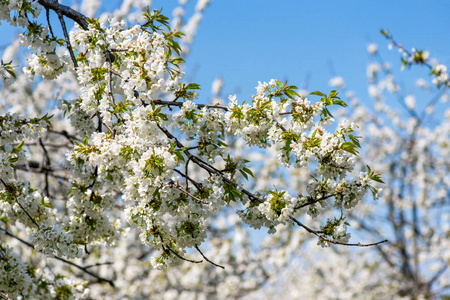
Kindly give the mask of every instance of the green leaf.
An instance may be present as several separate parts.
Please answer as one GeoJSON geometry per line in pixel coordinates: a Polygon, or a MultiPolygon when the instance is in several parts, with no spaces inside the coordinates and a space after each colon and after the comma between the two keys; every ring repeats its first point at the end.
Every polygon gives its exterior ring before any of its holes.
{"type": "Polygon", "coordinates": [[[177,65],[181,63],[184,63],[185,62],[183,58],[179,57],[174,57],[171,59],[171,63],[175,65],[177,65]]]}
{"type": "Polygon", "coordinates": [[[290,90],[286,90],[284,91],[285,95],[292,99],[295,99],[294,95],[295,96],[300,97],[300,95],[296,92],[294,90],[288,89],[290,90]]]}
{"type": "Polygon", "coordinates": [[[327,109],[329,108],[324,107],[321,113],[321,116],[325,118],[328,117],[333,117],[333,116],[329,110],[327,109]]]}
{"type": "Polygon", "coordinates": [[[352,142],[356,145],[357,148],[361,148],[361,146],[358,138],[361,138],[350,134],[349,136],[348,134],[348,136],[352,142]]]}
{"type": "Polygon", "coordinates": [[[195,83],[191,83],[187,85],[185,89],[187,90],[192,89],[200,89],[200,85],[195,83]]]}
{"type": "Polygon", "coordinates": [[[319,96],[326,97],[326,94],[324,94],[318,91],[313,91],[315,92],[311,92],[310,95],[318,95],[319,96]]]}
{"type": "Polygon", "coordinates": [[[243,168],[243,171],[247,173],[251,176],[254,177],[254,176],[253,172],[249,169],[247,168],[243,168]]]}
{"type": "Polygon", "coordinates": [[[332,104],[335,104],[343,107],[347,107],[347,105],[344,101],[340,100],[334,100],[333,99],[332,104]]]}
{"type": "Polygon", "coordinates": [[[340,148],[343,150],[355,155],[357,155],[358,151],[357,152],[356,147],[354,143],[352,142],[344,142],[341,146],[340,148]]]}
{"type": "Polygon", "coordinates": [[[217,143],[219,146],[229,147],[227,144],[220,140],[218,140],[217,143]]]}
{"type": "Polygon", "coordinates": [[[246,180],[248,180],[248,176],[243,170],[239,170],[240,173],[244,176],[246,180]]]}
{"type": "Polygon", "coordinates": [[[111,173],[109,171],[106,176],[106,179],[110,181],[113,181],[113,177],[111,173]]]}
{"type": "Polygon", "coordinates": [[[16,76],[14,70],[10,67],[6,67],[5,70],[7,72],[15,79],[16,79],[16,76]]]}
{"type": "Polygon", "coordinates": [[[180,161],[184,161],[184,157],[182,153],[181,154],[181,150],[177,150],[179,151],[175,151],[175,154],[180,161]]]}
{"type": "Polygon", "coordinates": [[[330,98],[334,98],[338,93],[336,90],[332,90],[329,95],[328,97],[330,98]]]}
{"type": "Polygon", "coordinates": [[[24,141],[22,141],[16,146],[16,150],[18,151],[22,151],[23,145],[24,145],[24,141]]]}
{"type": "Polygon", "coordinates": [[[16,163],[19,159],[20,158],[16,156],[14,157],[9,157],[8,160],[10,163],[16,163]]]}
{"type": "Polygon", "coordinates": [[[381,175],[377,174],[375,174],[369,178],[372,180],[383,184],[384,184],[384,182],[381,178],[381,175]]]}

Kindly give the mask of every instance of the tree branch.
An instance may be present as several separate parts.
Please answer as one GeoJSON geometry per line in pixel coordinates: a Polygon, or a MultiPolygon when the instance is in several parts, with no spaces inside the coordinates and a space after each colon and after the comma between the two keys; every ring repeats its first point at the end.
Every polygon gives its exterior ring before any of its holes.
{"type": "Polygon", "coordinates": [[[167,245],[163,245],[163,249],[167,249],[177,257],[181,259],[182,260],[187,261],[193,263],[202,263],[201,259],[200,261],[198,261],[185,258],[172,249],[168,246],[167,245]]]}
{"type": "MultiPolygon", "coordinates": [[[[115,286],[112,280],[109,280],[102,277],[88,270],[88,268],[92,267],[92,265],[84,267],[65,259],[54,255],[50,256],[47,257],[51,258],[54,258],[72,266],[92,276],[98,280],[100,282],[105,282],[107,283],[114,288],[115,286]]],[[[34,249],[34,245],[14,235],[3,228],[0,229],[7,235],[15,239],[28,246],[29,247],[34,249]]]]}
{"type": "Polygon", "coordinates": [[[54,10],[57,14],[61,14],[71,19],[80,25],[80,27],[87,31],[88,28],[87,17],[69,7],[52,0],[38,0],[39,5],[40,4],[47,9],[54,10]]]}
{"type": "Polygon", "coordinates": [[[306,226],[299,221],[292,217],[290,217],[290,219],[310,233],[314,234],[315,235],[320,239],[330,243],[335,244],[349,246],[365,247],[374,246],[387,242],[388,242],[388,240],[384,240],[379,242],[367,244],[355,243],[348,243],[340,242],[335,240],[329,239],[324,236],[316,231],[306,226]]]}
{"type": "Polygon", "coordinates": [[[60,13],[62,12],[57,11],[58,19],[59,17],[60,22],[63,32],[66,42],[66,46],[70,54],[70,56],[75,68],[78,68],[78,65],[74,54],[73,49],[71,45],[69,36],[67,30],[65,22],[62,14],[60,13]]]}
{"type": "Polygon", "coordinates": [[[195,247],[197,251],[201,254],[204,259],[211,264],[217,267],[219,267],[223,269],[225,269],[225,267],[217,264],[208,259],[202,252],[197,245],[193,246],[195,247]]]}
{"type": "Polygon", "coordinates": [[[32,222],[39,230],[40,228],[40,227],[37,223],[25,209],[18,200],[16,196],[15,195],[15,190],[9,185],[2,180],[4,179],[0,179],[6,190],[13,198],[19,206],[24,212],[32,222]]]}
{"type": "Polygon", "coordinates": [[[202,200],[185,190],[177,184],[171,180],[169,183],[169,184],[170,187],[174,187],[181,191],[183,193],[189,196],[193,199],[198,203],[205,204],[205,205],[209,205],[210,203],[206,201],[202,200]]]}

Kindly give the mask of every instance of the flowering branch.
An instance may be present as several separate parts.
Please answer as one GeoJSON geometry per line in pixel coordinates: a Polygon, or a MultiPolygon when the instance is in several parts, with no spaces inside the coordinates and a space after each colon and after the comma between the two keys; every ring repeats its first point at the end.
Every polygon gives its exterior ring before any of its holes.
{"type": "Polygon", "coordinates": [[[15,194],[15,191],[13,187],[12,187],[8,184],[2,179],[0,177],[0,180],[8,193],[14,200],[19,206],[22,210],[36,227],[39,229],[40,227],[39,225],[29,213],[22,205],[18,200],[15,194]]]}
{"type": "Polygon", "coordinates": [[[413,64],[417,64],[424,65],[430,69],[432,74],[435,78],[433,79],[433,83],[439,87],[442,85],[450,87],[450,78],[447,72],[448,69],[446,65],[440,64],[431,65],[428,61],[429,61],[429,52],[420,50],[417,50],[413,48],[411,52],[405,49],[401,44],[397,42],[391,34],[386,30],[381,30],[381,34],[387,38],[390,42],[402,52],[404,57],[402,59],[403,68],[406,66],[410,67],[413,64]]]}
{"type": "MultiPolygon", "coordinates": [[[[123,22],[89,19],[57,3],[41,0],[40,4],[58,14],[66,41],[57,39],[37,22],[28,25],[24,41],[34,52],[25,70],[29,76],[38,75],[51,81],[75,67],[78,88],[74,91],[62,92],[62,97],[70,99],[61,101],[59,114],[53,121],[48,115],[35,119],[0,118],[2,129],[11,135],[2,135],[0,148],[6,174],[27,163],[23,144],[38,139],[42,160],[37,170],[44,174],[43,194],[32,188],[27,176],[20,177],[14,184],[20,191],[21,202],[37,209],[30,213],[38,227],[30,232],[36,249],[66,259],[81,257],[84,252],[89,257],[88,245],[102,243],[109,246],[116,244],[128,228],[119,222],[126,219],[137,231],[142,244],[158,250],[159,255],[149,260],[155,268],[162,269],[177,258],[188,262],[201,263],[182,256],[186,249],[195,248],[208,263],[223,268],[210,260],[199,248],[209,239],[211,219],[224,212],[235,210],[236,218],[254,228],[266,227],[273,234],[284,224],[297,225],[317,236],[322,245],[334,244],[368,246],[372,244],[349,244],[342,212],[358,204],[369,190],[377,199],[380,189],[371,186],[372,182],[382,182],[380,175],[369,168],[355,177],[352,173],[360,146],[359,137],[354,134],[358,127],[355,123],[344,121],[330,131],[328,126],[335,121],[330,110],[333,105],[346,106],[334,89],[327,95],[318,91],[310,94],[321,98],[312,104],[296,92],[298,88],[276,80],[260,83],[250,101],[239,103],[235,96],[229,96],[229,104],[195,104],[199,84],[183,82],[181,46],[177,43],[183,34],[170,28],[168,19],[158,11],[143,13],[146,23],[129,27],[123,22]],[[270,178],[264,187],[254,191],[243,187],[242,181],[257,177],[248,165],[251,161],[240,157],[225,142],[240,140],[245,148],[270,149],[279,164],[287,169],[311,169],[315,177],[306,186],[304,195],[288,185],[285,190],[267,188],[270,178]],[[341,214],[341,218],[330,221],[319,231],[314,231],[293,218],[305,212],[314,218],[324,211],[324,199],[341,214]],[[57,181],[58,189],[49,188],[56,177],[57,163],[61,163],[69,175],[66,182],[57,181]],[[52,125],[61,120],[69,121],[75,133],[55,130],[52,125]],[[83,30],[67,31],[64,16],[75,20],[83,30]],[[59,148],[49,149],[50,145],[60,145],[60,140],[68,140],[67,149],[59,148]],[[62,56],[58,50],[65,45],[68,50],[62,56]],[[54,134],[39,138],[46,131],[54,134]],[[65,199],[63,206],[58,202],[58,198],[65,199]]],[[[9,199],[4,203],[5,213],[14,222],[30,223],[24,215],[16,212],[9,199]]],[[[38,10],[34,2],[23,15],[31,14],[37,18],[38,10]]],[[[4,180],[4,186],[13,184],[4,180]]]]}
{"type": "MultiPolygon", "coordinates": [[[[100,282],[104,282],[109,284],[110,286],[114,288],[115,286],[113,281],[111,280],[106,279],[88,270],[88,268],[94,267],[92,265],[83,267],[77,264],[63,258],[56,256],[52,257],[56,259],[63,262],[64,263],[72,266],[91,276],[95,278],[100,282]]],[[[1,228],[2,231],[7,235],[19,241],[29,247],[35,249],[35,246],[22,239],[17,236],[14,235],[5,229],[1,228]]],[[[111,263],[107,263],[105,264],[109,264],[111,263]]]]}
{"type": "Polygon", "coordinates": [[[197,202],[203,204],[208,205],[211,204],[206,201],[202,200],[197,197],[196,197],[187,191],[185,190],[177,184],[172,181],[170,181],[169,184],[170,187],[174,187],[179,190],[183,193],[189,196],[197,202]]]}

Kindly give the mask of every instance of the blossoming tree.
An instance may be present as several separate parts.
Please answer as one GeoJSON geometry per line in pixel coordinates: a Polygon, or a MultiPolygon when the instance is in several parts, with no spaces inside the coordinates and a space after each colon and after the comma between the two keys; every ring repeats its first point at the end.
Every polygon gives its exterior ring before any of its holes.
{"type": "MultiPolygon", "coordinates": [[[[449,182],[450,166],[448,157],[450,134],[450,111],[448,107],[450,82],[446,66],[431,58],[427,51],[407,50],[392,38],[388,31],[383,31],[392,48],[398,48],[402,54],[402,67],[429,68],[430,79],[419,78],[416,82],[419,97],[405,92],[400,88],[398,76],[389,62],[384,62],[376,44],[370,44],[367,49],[373,58],[367,68],[369,94],[373,99],[374,108],[370,108],[358,100],[353,91],[346,91],[352,113],[343,112],[344,116],[358,123],[360,132],[364,135],[365,149],[361,154],[362,161],[357,161],[356,167],[363,167],[363,160],[370,160],[381,170],[385,181],[383,193],[376,205],[368,201],[352,210],[348,222],[355,228],[374,238],[389,237],[388,244],[365,251],[352,251],[347,248],[330,248],[318,253],[313,251],[311,243],[306,245],[296,259],[291,259],[288,267],[283,266],[277,281],[251,294],[256,300],[264,295],[269,298],[282,297],[290,299],[298,297],[328,299],[445,299],[449,296],[450,278],[449,212],[450,196],[449,182]],[[298,276],[300,267],[303,275],[298,276]]],[[[347,88],[342,77],[334,77],[329,84],[344,90],[347,88]]]]}
{"type": "MultiPolygon", "coordinates": [[[[198,84],[183,81],[183,48],[189,44],[207,1],[197,2],[197,13],[182,27],[182,7],[176,11],[180,22],[172,24],[162,13],[126,3],[112,15],[105,14],[99,19],[90,18],[76,10],[53,1],[0,1],[0,19],[24,30],[4,55],[2,62],[0,169],[0,291],[4,297],[49,298],[116,297],[144,298],[160,294],[167,298],[179,298],[180,294],[222,297],[238,297],[260,289],[271,277],[269,271],[287,266],[289,260],[278,260],[278,256],[290,255],[312,234],[323,247],[333,244],[348,246],[378,246],[383,240],[377,239],[368,244],[350,243],[347,228],[348,211],[357,206],[368,192],[378,199],[380,189],[373,182],[382,182],[380,176],[369,167],[355,164],[360,145],[357,123],[344,120],[333,127],[332,110],[337,106],[347,106],[335,90],[327,93],[312,92],[308,98],[300,96],[297,87],[275,80],[257,84],[255,95],[247,103],[230,95],[228,105],[205,102],[198,97],[198,84]],[[257,254],[252,254],[247,228],[267,228],[271,235],[257,254]],[[13,61],[19,45],[29,48],[29,55],[21,71],[13,61]],[[53,15],[58,18],[61,35],[56,34],[53,15]],[[66,20],[73,20],[77,25],[68,30],[66,20]],[[206,280],[212,284],[202,288],[198,283],[206,280]],[[183,27],[189,34],[183,41],[183,27]],[[166,269],[165,273],[153,269],[166,269]]],[[[440,76],[446,72],[441,68],[435,75],[440,76]]],[[[81,7],[90,15],[90,7],[81,7]]]]}

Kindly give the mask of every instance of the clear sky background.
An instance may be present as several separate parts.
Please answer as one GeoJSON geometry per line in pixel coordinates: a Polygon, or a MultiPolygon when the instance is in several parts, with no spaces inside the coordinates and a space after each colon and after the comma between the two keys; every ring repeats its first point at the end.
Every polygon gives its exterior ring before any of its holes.
{"type": "MultiPolygon", "coordinates": [[[[375,1],[347,0],[337,1],[287,0],[283,1],[263,0],[213,0],[205,12],[190,55],[187,59],[187,74],[194,72],[194,81],[203,86],[201,96],[209,96],[212,80],[219,75],[223,76],[225,84],[224,94],[237,93],[239,99],[250,98],[258,81],[268,81],[272,78],[283,80],[288,79],[291,84],[300,85],[308,80],[308,90],[329,91],[328,82],[333,73],[343,76],[348,88],[353,89],[362,101],[368,98],[367,90],[366,67],[369,57],[365,48],[369,42],[376,42],[384,59],[394,62],[394,68],[404,81],[399,83],[409,92],[414,88],[413,76],[427,77],[428,72],[427,68],[413,67],[411,72],[400,72],[400,56],[398,52],[387,50],[388,41],[379,33],[380,29],[387,29],[408,49],[414,48],[427,50],[442,63],[450,66],[450,0],[379,0],[375,1]]],[[[154,1],[153,9],[161,8],[169,16],[177,0],[154,1]]]]}

